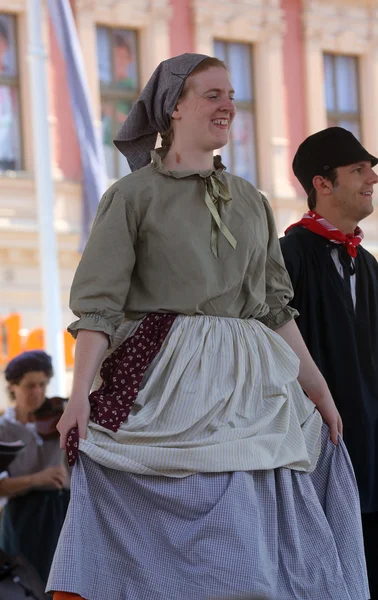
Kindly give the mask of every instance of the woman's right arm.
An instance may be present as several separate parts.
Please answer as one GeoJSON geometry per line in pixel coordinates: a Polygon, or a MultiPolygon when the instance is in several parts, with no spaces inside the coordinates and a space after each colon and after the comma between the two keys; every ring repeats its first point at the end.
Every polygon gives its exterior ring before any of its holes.
{"type": "Polygon", "coordinates": [[[69,401],[61,418],[57,426],[60,436],[60,446],[63,450],[66,445],[67,435],[72,428],[77,426],[80,438],[86,438],[86,429],[90,415],[89,394],[96,373],[104,354],[108,347],[109,340],[108,335],[102,332],[82,329],[78,331],[75,352],[74,372],[72,390],[69,401]]]}
{"type": "Polygon", "coordinates": [[[75,360],[72,392],[64,413],[58,424],[57,428],[61,436],[60,447],[65,449],[68,432],[77,425],[80,438],[85,438],[90,412],[88,397],[96,372],[114,334],[124,317],[124,308],[129,289],[131,277],[135,262],[135,253],[134,248],[137,238],[137,218],[131,205],[125,197],[124,191],[120,189],[118,183],[110,188],[103,196],[86,246],[76,272],[71,289],[70,308],[79,320],[69,326],[69,330],[77,339],[75,350],[75,360]]]}
{"type": "Polygon", "coordinates": [[[6,498],[19,495],[19,494],[31,491],[32,489],[45,488],[45,487],[52,488],[61,489],[64,485],[66,478],[66,469],[61,465],[47,468],[42,471],[28,475],[12,477],[6,477],[0,480],[0,497],[6,498]]]}

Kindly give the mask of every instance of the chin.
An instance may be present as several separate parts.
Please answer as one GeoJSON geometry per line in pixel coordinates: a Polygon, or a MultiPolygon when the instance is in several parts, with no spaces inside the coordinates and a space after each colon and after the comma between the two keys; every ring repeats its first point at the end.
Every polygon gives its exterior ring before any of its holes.
{"type": "Polygon", "coordinates": [[[366,213],[369,215],[374,212],[374,205],[372,201],[365,207],[366,209],[366,213]]]}
{"type": "Polygon", "coordinates": [[[222,140],[218,139],[219,140],[214,140],[211,146],[213,151],[215,150],[219,150],[225,147],[227,144],[229,140],[228,137],[226,140],[222,140]]]}
{"type": "Polygon", "coordinates": [[[228,144],[229,140],[229,132],[223,131],[224,132],[219,132],[217,136],[213,136],[208,140],[211,145],[213,149],[218,149],[222,148],[228,144]]]}
{"type": "Polygon", "coordinates": [[[44,402],[45,399],[43,397],[42,399],[29,402],[28,409],[30,412],[34,412],[40,408],[44,402]]]}
{"type": "Polygon", "coordinates": [[[373,205],[369,207],[366,207],[364,211],[361,211],[361,214],[360,214],[357,222],[359,222],[368,217],[374,212],[374,207],[373,205]]]}

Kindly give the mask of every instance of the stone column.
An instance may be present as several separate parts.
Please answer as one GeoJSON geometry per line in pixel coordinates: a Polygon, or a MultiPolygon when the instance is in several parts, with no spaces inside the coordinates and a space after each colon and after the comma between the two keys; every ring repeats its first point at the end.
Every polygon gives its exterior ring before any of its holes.
{"type": "Polygon", "coordinates": [[[142,37],[141,41],[142,55],[141,67],[142,71],[142,84],[146,83],[154,70],[160,62],[170,57],[170,37],[169,24],[171,12],[171,8],[167,0],[155,0],[151,5],[150,11],[148,13],[145,25],[142,31],[142,37]]]}
{"type": "Polygon", "coordinates": [[[257,128],[259,159],[260,186],[272,199],[291,198],[295,197],[295,191],[291,183],[288,170],[289,161],[288,156],[288,142],[286,126],[286,117],[283,72],[283,26],[281,20],[266,25],[259,41],[255,47],[255,58],[257,117],[257,128]]]}
{"type": "Polygon", "coordinates": [[[324,68],[323,53],[321,45],[321,38],[317,31],[307,29],[305,43],[305,62],[306,84],[307,118],[307,134],[309,135],[327,127],[327,116],[325,99],[324,76],[324,68]]]}

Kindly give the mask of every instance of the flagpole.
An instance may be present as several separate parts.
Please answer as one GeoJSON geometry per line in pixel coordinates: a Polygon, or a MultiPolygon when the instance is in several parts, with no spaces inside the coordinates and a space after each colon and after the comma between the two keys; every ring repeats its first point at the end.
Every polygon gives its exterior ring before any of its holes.
{"type": "Polygon", "coordinates": [[[46,64],[47,56],[43,43],[42,26],[42,13],[41,0],[28,0],[27,20],[28,24],[28,57],[30,77],[31,114],[33,138],[34,173],[36,192],[38,219],[40,266],[43,303],[45,342],[45,347],[48,353],[52,356],[55,375],[51,382],[50,392],[54,395],[65,396],[66,392],[60,295],[59,274],[56,237],[54,226],[54,190],[51,161],[48,118],[46,64]]]}

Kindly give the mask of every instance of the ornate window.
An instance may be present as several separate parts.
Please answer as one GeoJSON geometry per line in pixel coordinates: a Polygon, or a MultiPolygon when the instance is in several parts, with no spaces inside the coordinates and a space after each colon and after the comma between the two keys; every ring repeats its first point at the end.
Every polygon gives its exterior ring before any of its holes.
{"type": "Polygon", "coordinates": [[[257,168],[255,122],[255,100],[252,63],[253,49],[252,44],[216,40],[214,44],[214,52],[216,57],[224,61],[229,69],[231,81],[235,91],[235,100],[237,112],[232,128],[230,140],[226,147],[221,149],[222,158],[229,171],[245,178],[257,185],[257,168]]]}
{"type": "Polygon", "coordinates": [[[113,140],[138,96],[140,89],[140,80],[138,54],[138,35],[136,30],[131,29],[97,26],[97,49],[98,69],[100,85],[102,135],[107,171],[109,179],[117,179],[127,174],[129,170],[127,162],[113,144],[113,140]]]}
{"type": "Polygon", "coordinates": [[[19,78],[17,55],[16,22],[16,17],[12,15],[0,13],[0,171],[17,170],[21,170],[22,166],[21,131],[20,123],[19,78]]]}
{"type": "Polygon", "coordinates": [[[325,82],[325,89],[327,116],[327,122],[328,126],[338,126],[343,127],[349,130],[358,138],[360,138],[361,132],[360,102],[359,97],[359,85],[358,58],[353,56],[325,53],[324,58],[325,82]]]}

